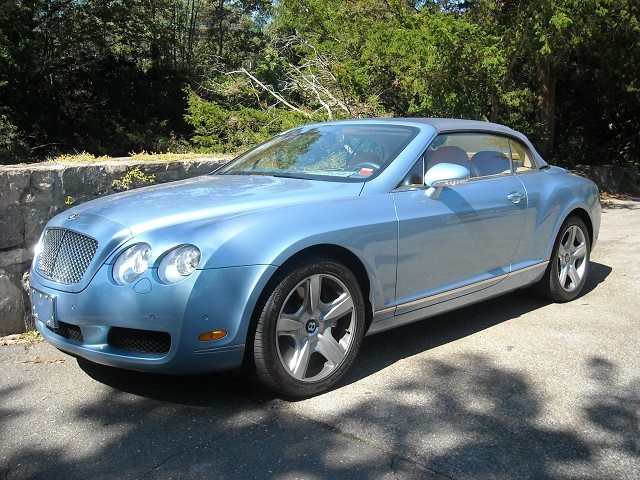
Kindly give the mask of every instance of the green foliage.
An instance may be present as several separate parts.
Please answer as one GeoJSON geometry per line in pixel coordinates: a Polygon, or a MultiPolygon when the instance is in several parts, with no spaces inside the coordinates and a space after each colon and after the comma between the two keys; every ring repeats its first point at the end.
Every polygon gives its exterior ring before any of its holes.
{"type": "Polygon", "coordinates": [[[567,165],[578,163],[640,164],[640,4],[635,0],[470,0],[220,0],[213,2],[186,0],[36,0],[0,1],[0,164],[86,151],[93,156],[121,156],[133,151],[183,151],[195,148],[202,151],[233,152],[260,142],[278,131],[312,121],[349,117],[392,116],[453,116],[497,121],[521,130],[534,138],[550,160],[567,165]]]}
{"type": "Polygon", "coordinates": [[[504,60],[498,39],[487,35],[475,25],[440,12],[422,12],[405,25],[390,29],[378,24],[366,41],[363,56],[381,72],[385,81],[379,84],[372,84],[368,87],[380,91],[381,97],[390,80],[395,87],[395,95],[402,98],[385,106],[399,115],[480,118],[486,117],[488,99],[503,70],[504,60]],[[400,111],[395,110],[400,105],[400,111]]]}
{"type": "MultiPolygon", "coordinates": [[[[42,338],[40,334],[37,330],[31,330],[21,334],[17,334],[9,335],[4,337],[0,337],[0,346],[9,345],[25,345],[25,346],[38,343],[42,341],[42,338]]],[[[65,360],[56,360],[52,362],[60,363],[65,360]]]]}
{"type": "Polygon", "coordinates": [[[573,55],[562,68],[563,77],[558,83],[558,107],[556,114],[558,130],[567,133],[557,138],[555,158],[568,164],[587,163],[597,164],[612,163],[631,165],[640,164],[640,83],[640,3],[624,0],[589,0],[581,3],[575,2],[574,22],[579,22],[578,29],[580,41],[573,40],[573,55]]]}
{"type": "Polygon", "coordinates": [[[188,93],[188,112],[186,116],[187,122],[194,127],[194,134],[191,140],[196,147],[202,152],[232,153],[253,146],[266,140],[277,133],[309,122],[311,120],[300,113],[274,108],[267,110],[259,110],[254,108],[242,107],[232,110],[224,108],[214,101],[207,101],[198,96],[194,91],[188,93]]]}
{"type": "Polygon", "coordinates": [[[35,330],[32,330],[25,332],[20,335],[20,343],[34,344],[38,343],[42,341],[42,337],[39,331],[35,330]]]}
{"type": "Polygon", "coordinates": [[[129,171],[119,179],[114,180],[112,183],[112,188],[117,191],[124,191],[137,188],[154,183],[156,177],[152,174],[148,175],[141,171],[139,167],[135,167],[129,171]]]}
{"type": "Polygon", "coordinates": [[[19,134],[17,127],[10,122],[9,118],[5,115],[0,115],[0,165],[5,164],[12,164],[24,162],[29,158],[30,152],[26,142],[23,141],[19,134]]]}

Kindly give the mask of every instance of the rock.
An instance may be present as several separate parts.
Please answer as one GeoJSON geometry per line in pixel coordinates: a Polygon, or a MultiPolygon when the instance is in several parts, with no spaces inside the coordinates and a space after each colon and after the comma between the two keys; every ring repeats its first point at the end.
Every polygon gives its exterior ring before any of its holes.
{"type": "Polygon", "coordinates": [[[37,242],[47,222],[54,216],[65,209],[64,206],[43,206],[39,208],[31,208],[25,216],[24,235],[24,243],[27,248],[32,249],[37,242]]]}
{"type": "Polygon", "coordinates": [[[29,289],[30,285],[29,281],[30,271],[26,270],[23,274],[21,283],[22,287],[25,292],[29,293],[29,289]]]}
{"type": "MultiPolygon", "coordinates": [[[[21,285],[24,292],[27,300],[25,306],[26,309],[29,310],[31,306],[29,296],[29,291],[30,287],[29,280],[30,271],[28,269],[23,273],[22,278],[21,285]]],[[[30,311],[27,311],[26,310],[24,319],[25,329],[26,331],[35,330],[36,328],[34,319],[30,311]]]]}
{"type": "Polygon", "coordinates": [[[10,277],[4,269],[0,269],[0,336],[19,333],[26,331],[25,322],[25,306],[21,289],[13,283],[10,277]]]}
{"type": "Polygon", "coordinates": [[[6,268],[7,266],[21,264],[29,261],[32,257],[31,253],[28,249],[20,248],[15,249],[7,252],[0,252],[0,268],[6,268]]]}
{"type": "Polygon", "coordinates": [[[24,242],[24,222],[20,210],[15,207],[11,209],[0,210],[0,249],[5,249],[19,245],[24,242]]]}
{"type": "Polygon", "coordinates": [[[9,170],[5,176],[0,177],[0,192],[2,192],[2,199],[0,208],[6,207],[10,205],[18,205],[20,202],[24,191],[28,188],[29,182],[29,175],[25,175],[21,170],[9,170]]]}
{"type": "Polygon", "coordinates": [[[30,172],[30,181],[27,188],[22,192],[21,203],[24,205],[32,206],[40,208],[44,206],[51,206],[54,202],[55,188],[57,173],[55,170],[48,171],[42,170],[35,170],[30,172]]]}
{"type": "Polygon", "coordinates": [[[62,174],[62,181],[65,204],[71,204],[75,205],[103,195],[109,191],[110,185],[107,172],[99,165],[90,165],[82,167],[67,167],[62,174]]]}

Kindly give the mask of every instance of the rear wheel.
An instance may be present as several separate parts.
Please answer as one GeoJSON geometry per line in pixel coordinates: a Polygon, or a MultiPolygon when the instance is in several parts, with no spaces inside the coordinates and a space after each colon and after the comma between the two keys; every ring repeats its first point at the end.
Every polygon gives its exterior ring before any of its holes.
{"type": "Polygon", "coordinates": [[[578,296],[583,288],[589,272],[590,248],[590,240],[585,223],[579,217],[569,217],[563,224],[556,240],[550,261],[544,276],[539,285],[543,295],[556,302],[566,302],[572,300],[578,296]]]}
{"type": "Polygon", "coordinates": [[[256,326],[253,347],[253,358],[257,376],[264,385],[281,394],[296,397],[304,397],[323,392],[339,381],[351,366],[361,345],[364,334],[365,316],[364,301],[356,278],[345,266],[330,257],[318,256],[313,259],[291,265],[280,274],[263,307],[256,326]]]}

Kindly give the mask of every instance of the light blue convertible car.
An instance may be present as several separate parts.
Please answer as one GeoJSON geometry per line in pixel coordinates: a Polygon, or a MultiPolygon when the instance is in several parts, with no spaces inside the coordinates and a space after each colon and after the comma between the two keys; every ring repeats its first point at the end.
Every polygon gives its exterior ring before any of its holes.
{"type": "Polygon", "coordinates": [[[38,244],[30,276],[31,298],[37,327],[47,341],[65,352],[102,364],[141,371],[183,374],[247,367],[266,386],[285,396],[308,396],[330,389],[351,367],[365,336],[535,284],[551,301],[566,302],[579,295],[588,275],[590,253],[598,237],[601,213],[598,189],[592,182],[546,164],[523,135],[504,126],[483,122],[447,119],[375,119],[322,123],[289,130],[258,146],[209,175],[118,194],[85,203],[56,216],[47,225],[38,244]]]}

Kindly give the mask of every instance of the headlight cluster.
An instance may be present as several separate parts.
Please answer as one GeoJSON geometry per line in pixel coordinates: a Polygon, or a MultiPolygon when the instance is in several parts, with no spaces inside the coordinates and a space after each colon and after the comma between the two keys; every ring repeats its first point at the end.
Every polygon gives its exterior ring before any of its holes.
{"type": "Polygon", "coordinates": [[[125,250],[117,259],[114,265],[113,272],[113,279],[120,285],[125,285],[131,283],[141,276],[147,269],[151,260],[152,252],[151,247],[145,243],[141,243],[132,246],[125,250]]]}
{"type": "Polygon", "coordinates": [[[198,248],[192,245],[185,245],[174,249],[165,255],[158,268],[158,275],[163,282],[168,283],[177,283],[193,273],[199,264],[201,256],[198,248]]]}
{"type": "MultiPolygon", "coordinates": [[[[192,245],[182,245],[171,250],[165,254],[158,268],[158,276],[163,283],[177,283],[193,273],[199,264],[201,257],[199,249],[192,245]]],[[[113,280],[120,285],[130,284],[136,280],[149,268],[152,257],[152,249],[147,243],[139,243],[128,248],[120,254],[114,264],[113,271],[113,280]]]]}

